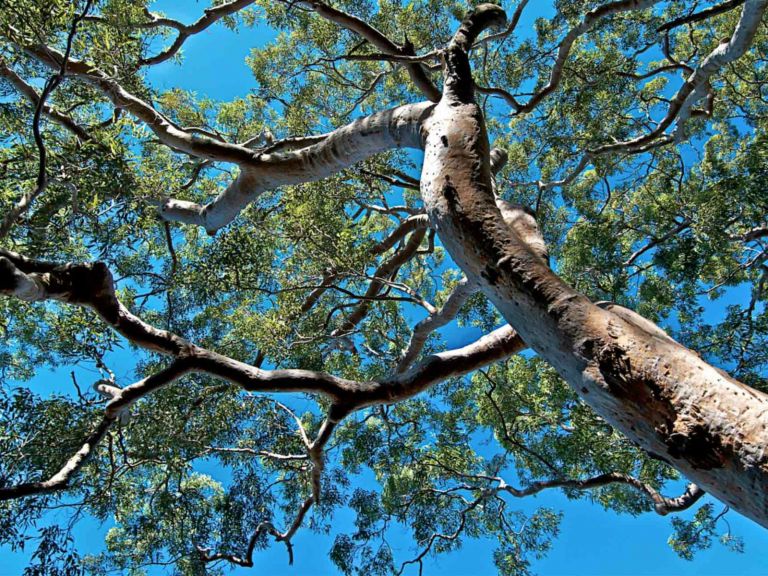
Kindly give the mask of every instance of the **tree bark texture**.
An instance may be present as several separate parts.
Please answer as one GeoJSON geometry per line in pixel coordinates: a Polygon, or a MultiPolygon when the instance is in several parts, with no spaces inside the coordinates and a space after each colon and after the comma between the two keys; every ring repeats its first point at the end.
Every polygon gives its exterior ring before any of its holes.
{"type": "Polygon", "coordinates": [[[444,94],[426,123],[425,158],[420,186],[430,219],[451,257],[491,300],[526,343],[551,365],[595,411],[639,446],[665,460],[706,491],[768,528],[768,396],[735,380],[703,361],[695,352],[591,303],[587,298],[561,281],[505,222],[493,198],[487,134],[481,110],[475,102],[466,49],[484,26],[504,16],[499,7],[484,4],[465,22],[446,53],[444,94]]]}

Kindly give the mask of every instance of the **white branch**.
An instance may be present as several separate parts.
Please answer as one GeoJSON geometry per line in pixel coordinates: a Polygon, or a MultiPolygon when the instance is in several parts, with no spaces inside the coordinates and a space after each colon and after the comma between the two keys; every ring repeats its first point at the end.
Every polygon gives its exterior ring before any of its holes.
{"type": "Polygon", "coordinates": [[[415,326],[410,340],[395,371],[399,373],[406,371],[422,350],[430,334],[451,322],[457,315],[465,301],[479,288],[465,277],[459,281],[441,309],[434,312],[415,326]]]}
{"type": "Polygon", "coordinates": [[[166,201],[161,214],[165,219],[203,226],[211,234],[229,223],[249,204],[265,191],[282,186],[320,180],[380,152],[395,148],[422,148],[421,123],[434,106],[430,103],[418,103],[399,107],[359,119],[330,133],[317,143],[300,149],[258,154],[255,159],[242,165],[242,170],[238,178],[213,201],[205,205],[175,200],[166,201]]]}
{"type": "Polygon", "coordinates": [[[642,151],[650,147],[651,142],[663,134],[667,128],[677,121],[676,127],[666,141],[679,141],[685,137],[684,125],[691,116],[693,106],[707,95],[710,80],[720,69],[741,57],[750,46],[760,24],[762,16],[768,4],[768,0],[747,0],[743,6],[740,18],[732,37],[727,41],[719,44],[692,73],[671,101],[666,115],[651,132],[631,140],[604,145],[592,150],[591,154],[602,154],[619,150],[642,151]]]}

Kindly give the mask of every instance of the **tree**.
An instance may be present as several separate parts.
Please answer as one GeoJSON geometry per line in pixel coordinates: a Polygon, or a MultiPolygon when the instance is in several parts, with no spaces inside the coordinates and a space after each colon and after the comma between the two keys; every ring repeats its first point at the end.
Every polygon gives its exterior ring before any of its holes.
{"type": "MultiPolygon", "coordinates": [[[[524,573],[557,531],[558,513],[544,508],[529,516],[511,510],[514,499],[552,488],[628,513],[682,511],[707,493],[763,526],[768,525],[768,419],[765,285],[768,274],[766,175],[766,0],[685,3],[673,0],[555,1],[553,14],[524,31],[517,26],[532,6],[524,0],[511,7],[455,2],[352,2],[232,0],[213,4],[192,24],[161,16],[140,0],[6,1],[2,16],[2,211],[0,261],[4,340],[0,490],[3,543],[18,547],[47,511],[59,507],[113,521],[104,555],[82,559],[66,544],[71,523],[42,529],[33,573],[71,573],[169,563],[181,574],[204,574],[258,563],[257,548],[282,542],[293,559],[293,535],[305,528],[336,533],[331,559],[346,573],[398,573],[473,536],[499,539],[494,559],[501,573],[524,573]],[[244,97],[222,103],[181,89],[157,90],[148,79],[152,67],[180,57],[185,42],[214,25],[246,29],[265,21],[277,35],[248,59],[258,87],[244,97]],[[39,366],[90,366],[99,376],[52,392],[12,384],[30,378],[39,366]],[[438,330],[458,319],[477,339],[445,350],[438,330]],[[418,550],[411,558],[395,558],[386,538],[406,525],[418,550]],[[137,380],[131,383],[108,368],[117,356],[134,358],[137,380]],[[355,514],[353,531],[337,529],[332,514],[344,506],[355,514]],[[662,495],[681,476],[692,483],[677,498],[662,495]],[[730,303],[716,322],[708,300],[730,303]],[[213,465],[227,470],[217,478],[204,468],[213,465]]],[[[721,516],[708,501],[690,523],[676,518],[672,544],[686,558],[709,543],[721,516]]]]}

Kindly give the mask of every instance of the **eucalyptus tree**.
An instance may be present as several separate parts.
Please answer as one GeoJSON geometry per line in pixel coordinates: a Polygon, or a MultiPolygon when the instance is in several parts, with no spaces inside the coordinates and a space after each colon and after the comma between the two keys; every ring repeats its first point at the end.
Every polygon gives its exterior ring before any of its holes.
{"type": "Polygon", "coordinates": [[[293,536],[301,529],[333,533],[330,557],[344,573],[404,573],[430,555],[458,549],[467,538],[495,539],[494,559],[501,573],[526,573],[557,532],[559,515],[555,510],[518,511],[514,500],[552,489],[628,514],[677,512],[699,505],[692,520],[674,519],[673,547],[688,559],[719,531],[716,501],[768,526],[768,419],[765,285],[768,272],[766,169],[766,0],[703,2],[632,0],[467,5],[462,2],[234,0],[213,3],[192,23],[165,17],[144,0],[2,1],[0,284],[3,332],[0,491],[3,544],[15,549],[35,534],[40,541],[29,573],[97,573],[162,564],[181,574],[207,574],[259,564],[258,549],[277,542],[294,558],[293,536]],[[255,80],[229,103],[180,89],[161,90],[150,81],[152,67],[183,58],[183,48],[213,26],[228,26],[248,38],[267,25],[271,39],[247,58],[255,80]],[[71,549],[71,529],[84,515],[111,522],[103,554],[83,558],[71,549]],[[39,371],[76,367],[70,384],[24,385],[39,371]],[[413,537],[413,555],[396,557],[390,539],[403,529],[413,537]],[[67,522],[51,523],[51,510],[69,510],[67,522]],[[346,527],[337,513],[346,507],[355,519],[346,527]]]}

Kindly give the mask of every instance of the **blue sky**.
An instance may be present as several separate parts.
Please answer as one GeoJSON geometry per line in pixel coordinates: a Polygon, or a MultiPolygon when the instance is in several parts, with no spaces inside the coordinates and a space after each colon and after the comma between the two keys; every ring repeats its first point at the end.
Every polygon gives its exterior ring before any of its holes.
{"type": "MultiPolygon", "coordinates": [[[[605,511],[585,500],[569,502],[562,493],[552,491],[511,504],[521,510],[533,510],[541,505],[564,511],[560,535],[547,557],[534,562],[533,571],[543,575],[665,575],[669,574],[724,575],[768,575],[768,563],[763,552],[768,545],[768,532],[733,511],[727,517],[734,533],[745,540],[745,554],[731,553],[718,545],[696,556],[694,563],[679,559],[665,543],[671,531],[669,519],[650,514],[637,518],[605,511]]],[[[273,33],[265,28],[245,29],[236,34],[219,24],[185,42],[183,64],[166,63],[153,67],[147,76],[154,86],[163,89],[181,87],[216,100],[226,100],[245,95],[257,86],[244,60],[251,51],[268,41],[273,33]]],[[[332,541],[303,529],[295,536],[295,566],[288,567],[284,546],[278,545],[255,555],[256,569],[235,569],[234,574],[251,574],[305,576],[337,573],[326,556],[332,541]]],[[[496,573],[492,561],[492,543],[468,541],[461,551],[431,559],[425,565],[424,573],[452,576],[496,573]]],[[[186,22],[192,22],[201,14],[206,2],[168,0],[155,3],[155,9],[186,22]]],[[[74,533],[80,550],[97,551],[108,527],[89,520],[80,525],[74,533]]],[[[14,576],[21,573],[28,560],[27,556],[0,549],[0,576],[14,576]]],[[[41,374],[28,385],[55,388],[70,377],[68,369],[41,374]]],[[[534,18],[552,14],[549,2],[534,0],[524,14],[521,30],[530,25],[534,18]]],[[[118,375],[129,376],[133,366],[130,355],[122,354],[112,359],[118,375]]],[[[407,555],[410,543],[406,538],[393,541],[407,555]]],[[[445,335],[456,345],[456,340],[467,336],[449,332],[445,335]]],[[[349,517],[342,512],[336,520],[340,523],[349,522],[349,517]]],[[[417,574],[416,567],[405,574],[417,574]]]]}

